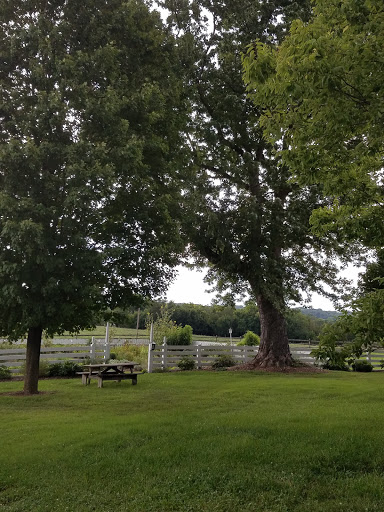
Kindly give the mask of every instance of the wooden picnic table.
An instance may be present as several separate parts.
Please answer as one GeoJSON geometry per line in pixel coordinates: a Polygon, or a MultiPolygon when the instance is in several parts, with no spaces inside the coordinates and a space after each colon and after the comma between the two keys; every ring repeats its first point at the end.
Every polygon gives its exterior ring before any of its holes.
{"type": "Polygon", "coordinates": [[[106,363],[84,365],[84,371],[78,373],[82,375],[82,382],[85,386],[90,383],[91,378],[97,378],[99,388],[103,387],[103,380],[114,380],[119,383],[123,380],[128,379],[132,380],[133,385],[137,385],[137,375],[141,374],[141,372],[134,372],[134,367],[139,364],[135,362],[117,362],[115,363],[106,363]]]}

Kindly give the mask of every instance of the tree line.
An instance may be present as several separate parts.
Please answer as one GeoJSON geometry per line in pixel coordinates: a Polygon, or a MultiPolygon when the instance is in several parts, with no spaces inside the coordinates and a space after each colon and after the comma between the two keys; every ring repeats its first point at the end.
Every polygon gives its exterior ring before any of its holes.
{"type": "MultiPolygon", "coordinates": [[[[147,326],[147,320],[150,315],[154,320],[160,316],[162,307],[166,306],[171,320],[180,326],[191,325],[194,334],[199,335],[229,337],[229,329],[231,328],[233,337],[242,337],[248,330],[260,335],[261,331],[260,318],[257,306],[251,302],[247,303],[244,307],[236,307],[216,305],[207,306],[188,303],[184,304],[154,302],[149,305],[141,308],[139,313],[133,308],[125,311],[117,309],[109,318],[118,326],[132,328],[137,328],[137,321],[139,317],[139,328],[144,330],[147,326]]],[[[308,309],[304,313],[299,309],[291,309],[287,316],[287,330],[289,339],[317,340],[325,325],[336,317],[332,313],[320,310],[314,310],[315,314],[311,314],[312,310],[308,309]],[[319,318],[316,314],[320,314],[328,319],[319,318]]]]}

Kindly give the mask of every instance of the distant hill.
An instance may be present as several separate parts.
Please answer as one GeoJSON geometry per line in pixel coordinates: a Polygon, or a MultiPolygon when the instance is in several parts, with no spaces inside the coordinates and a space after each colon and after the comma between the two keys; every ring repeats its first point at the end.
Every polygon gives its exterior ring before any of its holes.
{"type": "Polygon", "coordinates": [[[326,320],[330,320],[335,318],[339,316],[341,313],[336,311],[325,311],[321,309],[303,308],[298,308],[303,314],[326,320]]]}

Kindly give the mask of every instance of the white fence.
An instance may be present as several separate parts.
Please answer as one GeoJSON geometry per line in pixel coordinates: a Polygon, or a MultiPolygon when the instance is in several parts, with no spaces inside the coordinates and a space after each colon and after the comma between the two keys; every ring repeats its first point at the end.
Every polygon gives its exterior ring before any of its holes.
{"type": "MultiPolygon", "coordinates": [[[[208,345],[196,345],[183,346],[169,345],[158,345],[150,344],[148,355],[148,371],[151,372],[156,369],[173,367],[177,366],[181,359],[186,356],[192,357],[195,362],[195,366],[199,369],[212,365],[218,356],[223,355],[229,355],[235,360],[236,364],[241,364],[249,362],[255,357],[258,351],[258,346],[236,346],[212,344],[208,345]]],[[[306,347],[291,346],[290,349],[293,358],[308,364],[315,364],[315,359],[311,354],[312,348],[306,347]]],[[[384,358],[383,350],[376,352],[368,353],[360,359],[365,359],[372,364],[375,369],[381,369],[381,362],[384,358]]]]}
{"type": "MultiPolygon", "coordinates": [[[[150,342],[148,354],[148,371],[152,373],[153,369],[175,367],[184,356],[191,356],[194,360],[198,369],[211,365],[219,355],[230,355],[238,363],[247,363],[255,357],[258,351],[258,347],[210,344],[182,346],[170,345],[156,345],[150,342]]],[[[110,356],[110,348],[114,346],[114,342],[110,344],[96,340],[89,345],[83,345],[60,347],[42,347],[40,359],[53,363],[65,360],[81,363],[85,360],[108,360],[110,356]]],[[[10,368],[12,373],[20,373],[20,368],[24,365],[26,357],[26,348],[10,348],[0,350],[0,366],[4,365],[10,368]]],[[[291,346],[290,349],[293,357],[309,364],[314,364],[315,360],[310,354],[312,349],[305,347],[291,346]]],[[[380,368],[384,355],[382,351],[369,353],[364,357],[376,368],[380,368]]]]}
{"type": "MultiPolygon", "coordinates": [[[[63,362],[63,360],[81,363],[88,359],[93,360],[108,360],[110,356],[110,344],[94,342],[90,345],[86,346],[48,347],[42,347],[41,349],[40,360],[44,360],[52,363],[63,362]]],[[[20,373],[20,368],[25,364],[26,354],[26,348],[11,348],[0,350],[0,366],[3,365],[9,367],[12,373],[20,373]]]]}
{"type": "Polygon", "coordinates": [[[376,352],[367,353],[365,357],[366,360],[371,363],[374,368],[381,368],[381,363],[384,359],[384,354],[382,348],[381,351],[379,350],[376,354],[376,352]]]}
{"type": "MultiPolygon", "coordinates": [[[[50,340],[50,344],[55,345],[61,345],[68,346],[72,345],[81,346],[88,346],[94,341],[98,343],[102,343],[105,342],[105,337],[97,338],[93,336],[90,338],[54,338],[50,340]]],[[[141,345],[148,345],[150,339],[146,338],[124,338],[116,338],[110,339],[110,346],[120,346],[129,343],[141,345]]],[[[22,339],[12,342],[12,345],[26,345],[27,341],[26,339],[22,339]]],[[[8,344],[10,342],[5,338],[1,338],[0,343],[8,344]]]]}
{"type": "MultiPolygon", "coordinates": [[[[167,345],[155,345],[153,344],[149,346],[148,359],[148,372],[152,372],[154,369],[175,367],[183,357],[189,356],[193,358],[198,369],[212,365],[219,355],[227,355],[232,357],[236,363],[246,363],[251,361],[256,355],[258,351],[258,346],[251,346],[209,345],[200,345],[196,346],[192,345],[187,346],[167,345]]],[[[314,364],[315,360],[310,354],[311,350],[310,348],[291,347],[291,352],[293,357],[309,364],[314,364]]]]}

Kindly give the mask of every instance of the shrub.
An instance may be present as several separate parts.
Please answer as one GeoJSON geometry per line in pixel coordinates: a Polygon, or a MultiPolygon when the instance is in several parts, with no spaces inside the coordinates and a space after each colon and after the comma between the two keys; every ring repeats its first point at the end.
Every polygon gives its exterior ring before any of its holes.
{"type": "Polygon", "coordinates": [[[152,315],[148,315],[146,321],[146,325],[149,335],[151,323],[153,323],[154,342],[157,344],[162,344],[164,337],[168,338],[169,332],[175,328],[176,324],[172,319],[172,315],[174,310],[169,308],[168,304],[161,305],[160,311],[155,321],[152,315]]]}
{"type": "Polygon", "coordinates": [[[367,361],[361,360],[356,360],[352,365],[353,370],[357,372],[372,372],[373,368],[372,364],[367,361]]]}
{"type": "Polygon", "coordinates": [[[192,342],[193,328],[189,325],[185,325],[184,327],[180,328],[179,335],[179,339],[180,345],[190,345],[192,342]]]}
{"type": "Polygon", "coordinates": [[[324,369],[336,371],[349,371],[349,368],[347,364],[345,363],[335,363],[331,361],[328,361],[322,365],[323,370],[324,369]]]}
{"type": "Polygon", "coordinates": [[[76,375],[76,372],[82,371],[82,365],[75,362],[69,361],[63,361],[65,362],[55,363],[51,364],[48,369],[48,376],[53,377],[72,377],[76,375]]]}
{"type": "Polygon", "coordinates": [[[187,325],[183,327],[175,326],[168,330],[166,337],[168,345],[190,345],[192,342],[192,338],[193,330],[191,326],[187,325]]]}
{"type": "Polygon", "coordinates": [[[217,369],[230,367],[235,365],[236,363],[233,357],[229,355],[223,354],[218,356],[217,357],[215,361],[212,365],[212,368],[217,369]]]}
{"type": "Polygon", "coordinates": [[[352,351],[351,347],[344,347],[338,348],[333,340],[332,342],[321,342],[318,348],[312,350],[311,356],[315,357],[317,363],[321,365],[324,369],[340,371],[349,371],[349,367],[348,365],[351,361],[352,355],[352,351]]]}
{"type": "Polygon", "coordinates": [[[166,337],[166,343],[169,345],[179,345],[179,333],[180,327],[173,326],[169,331],[168,331],[165,337],[166,337]]]}
{"type": "Polygon", "coordinates": [[[260,344],[260,338],[258,335],[251,331],[247,331],[242,340],[242,341],[237,344],[239,346],[256,346],[260,344]]]}
{"type": "Polygon", "coordinates": [[[195,360],[190,356],[183,356],[180,361],[179,360],[178,367],[182,370],[194,370],[195,368],[195,360]]]}
{"type": "Polygon", "coordinates": [[[12,374],[10,369],[6,366],[5,365],[1,365],[0,368],[0,379],[11,379],[12,374]]]}

